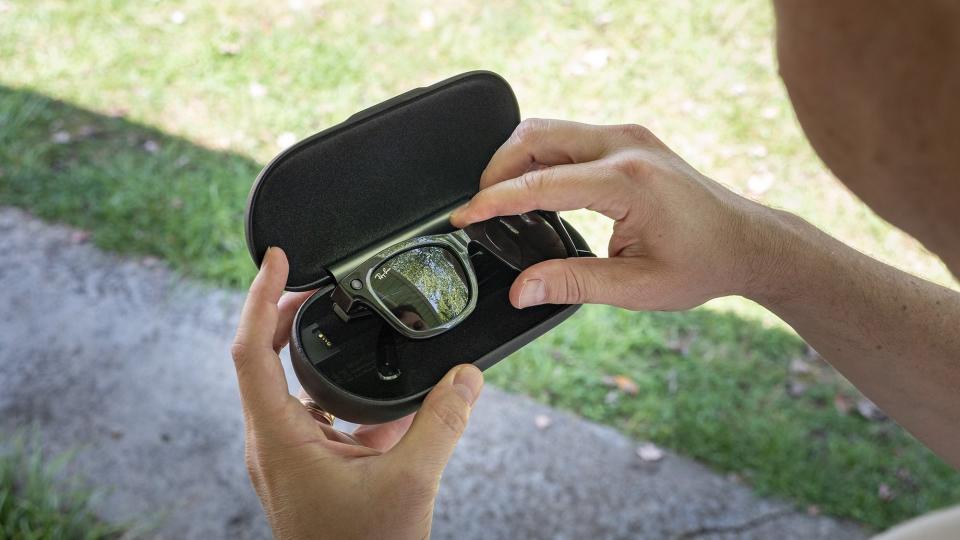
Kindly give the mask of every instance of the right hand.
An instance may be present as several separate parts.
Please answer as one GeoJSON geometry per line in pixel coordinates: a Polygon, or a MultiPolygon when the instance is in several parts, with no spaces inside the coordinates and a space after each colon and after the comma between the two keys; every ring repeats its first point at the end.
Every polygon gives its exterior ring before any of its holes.
{"type": "Polygon", "coordinates": [[[522,122],[492,158],[481,178],[481,191],[451,216],[452,224],[459,227],[501,215],[512,215],[537,209],[561,211],[588,208],[615,220],[607,258],[573,258],[544,261],[521,272],[510,291],[511,304],[519,308],[546,303],[563,304],[602,303],[638,310],[684,310],[716,297],[738,294],[749,296],[762,276],[775,270],[776,254],[784,247],[770,241],[774,211],[739,196],[696,171],[645,128],[635,125],[595,126],[565,121],[532,119],[522,122]]]}

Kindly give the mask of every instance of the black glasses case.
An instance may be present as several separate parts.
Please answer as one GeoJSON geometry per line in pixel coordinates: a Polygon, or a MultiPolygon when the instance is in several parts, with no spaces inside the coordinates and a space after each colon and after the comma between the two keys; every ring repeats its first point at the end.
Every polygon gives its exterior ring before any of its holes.
{"type": "MultiPolygon", "coordinates": [[[[333,312],[330,297],[337,275],[391,244],[419,235],[450,232],[449,213],[476,193],[482,171],[498,147],[510,136],[520,119],[517,101],[508,83],[495,73],[476,70],[403,94],[361,112],[282,151],[262,170],[251,190],[245,215],[247,247],[258,267],[268,246],[280,246],[291,262],[287,291],[317,290],[301,307],[292,326],[290,351],[294,370],[307,393],[323,408],[338,417],[357,423],[380,423],[414,412],[430,388],[453,366],[469,362],[484,370],[568,318],[579,306],[548,305],[518,310],[511,306],[506,295],[517,273],[497,261],[477,259],[480,282],[475,312],[460,325],[445,333],[422,341],[403,337],[376,315],[343,322],[333,312]],[[386,381],[377,368],[385,362],[397,367],[401,375],[386,381]]],[[[579,250],[590,251],[580,234],[567,223],[567,228],[579,250]]]]}

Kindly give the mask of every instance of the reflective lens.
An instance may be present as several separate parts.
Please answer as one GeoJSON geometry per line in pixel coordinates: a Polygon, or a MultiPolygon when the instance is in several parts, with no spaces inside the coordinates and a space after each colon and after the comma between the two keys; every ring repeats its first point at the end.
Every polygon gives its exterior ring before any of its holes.
{"type": "Polygon", "coordinates": [[[534,212],[524,214],[498,217],[467,226],[465,230],[470,239],[479,243],[491,253],[516,270],[521,270],[548,259],[565,258],[569,255],[560,235],[544,217],[534,212]]]}
{"type": "Polygon", "coordinates": [[[452,320],[462,313],[468,304],[470,292],[467,279],[459,259],[447,249],[439,246],[428,246],[408,250],[395,255],[380,265],[371,276],[372,291],[395,316],[408,328],[419,331],[434,329],[452,320]]]}

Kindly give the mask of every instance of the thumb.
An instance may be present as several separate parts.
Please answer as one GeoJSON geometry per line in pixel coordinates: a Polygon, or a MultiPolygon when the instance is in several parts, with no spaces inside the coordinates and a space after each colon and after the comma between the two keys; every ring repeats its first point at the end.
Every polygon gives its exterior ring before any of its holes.
{"type": "Polygon", "coordinates": [[[509,293],[510,302],[517,308],[522,308],[545,304],[579,304],[592,303],[607,304],[628,307],[632,287],[637,279],[637,271],[635,263],[624,258],[604,258],[585,257],[581,258],[553,259],[536,264],[521,272],[513,284],[509,293]]]}
{"type": "Polygon", "coordinates": [[[416,466],[438,478],[450,457],[456,444],[464,431],[474,403],[483,386],[483,376],[480,370],[471,364],[465,364],[454,368],[430,391],[416,415],[410,428],[389,454],[394,454],[408,466],[416,466]]]}

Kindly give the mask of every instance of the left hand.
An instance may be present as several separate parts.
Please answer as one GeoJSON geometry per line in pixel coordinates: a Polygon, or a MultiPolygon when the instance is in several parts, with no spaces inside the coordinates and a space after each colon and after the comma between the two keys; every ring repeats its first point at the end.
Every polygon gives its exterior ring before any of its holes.
{"type": "Polygon", "coordinates": [[[279,248],[270,248],[265,256],[261,269],[250,289],[232,350],[238,377],[246,427],[246,462],[250,477],[277,538],[427,538],[430,532],[434,502],[443,470],[466,425],[471,409],[483,385],[482,373],[472,365],[456,366],[431,390],[418,413],[386,424],[359,427],[350,435],[330,426],[330,417],[309,401],[302,402],[289,394],[278,351],[286,345],[295,311],[311,293],[295,293],[281,296],[288,272],[287,258],[279,248]]]}

